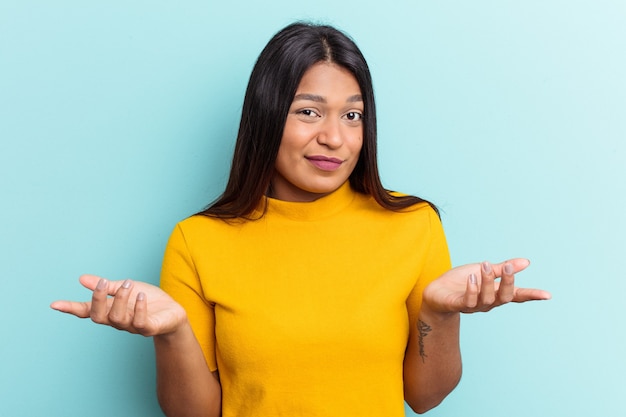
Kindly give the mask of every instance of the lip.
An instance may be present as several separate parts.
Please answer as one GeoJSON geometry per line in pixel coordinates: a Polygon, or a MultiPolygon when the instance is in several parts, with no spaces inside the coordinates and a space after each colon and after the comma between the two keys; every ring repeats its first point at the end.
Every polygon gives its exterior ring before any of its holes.
{"type": "Polygon", "coordinates": [[[332,171],[336,170],[341,166],[344,161],[340,159],[321,155],[305,156],[305,158],[313,165],[317,168],[324,171],[332,171]]]}

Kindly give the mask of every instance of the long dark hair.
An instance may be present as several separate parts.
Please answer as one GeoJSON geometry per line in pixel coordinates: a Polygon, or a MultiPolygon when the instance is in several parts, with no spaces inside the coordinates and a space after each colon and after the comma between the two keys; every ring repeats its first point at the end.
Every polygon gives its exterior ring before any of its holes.
{"type": "Polygon", "coordinates": [[[326,62],[341,66],[351,72],[359,85],[364,104],[363,127],[363,143],[357,164],[349,179],[351,186],[355,191],[372,196],[384,208],[398,211],[425,200],[413,196],[394,196],[384,189],[380,180],[377,162],[377,135],[375,102],[371,77],[367,63],[355,43],[345,34],[331,26],[303,23],[294,23],[279,31],[269,42],[261,53],[253,69],[246,91],[239,130],[228,182],[223,194],[207,208],[198,214],[228,219],[239,218],[249,218],[267,191],[274,172],[275,163],[289,109],[301,79],[306,71],[316,63],[326,62]]]}

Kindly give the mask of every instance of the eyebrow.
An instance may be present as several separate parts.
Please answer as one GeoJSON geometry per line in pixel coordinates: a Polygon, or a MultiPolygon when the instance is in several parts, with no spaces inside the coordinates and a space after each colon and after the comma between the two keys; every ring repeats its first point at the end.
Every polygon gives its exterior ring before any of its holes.
{"type": "MultiPolygon", "coordinates": [[[[298,94],[294,97],[293,101],[305,100],[312,101],[320,103],[327,103],[326,99],[322,96],[313,94],[303,93],[302,94],[298,94]]],[[[355,95],[351,96],[345,102],[352,103],[357,102],[361,102],[364,100],[360,94],[355,95]]]]}

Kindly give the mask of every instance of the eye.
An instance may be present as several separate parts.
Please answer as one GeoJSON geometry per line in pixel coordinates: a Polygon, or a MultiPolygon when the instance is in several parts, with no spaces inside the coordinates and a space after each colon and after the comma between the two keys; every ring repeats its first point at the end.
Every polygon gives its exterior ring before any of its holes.
{"type": "Polygon", "coordinates": [[[319,115],[318,113],[311,109],[303,109],[298,111],[297,110],[296,114],[301,115],[305,117],[316,118],[314,117],[319,117],[319,115]]]}
{"type": "Polygon", "coordinates": [[[362,113],[356,112],[349,112],[344,115],[344,116],[346,119],[352,122],[357,122],[362,120],[362,113]]]}

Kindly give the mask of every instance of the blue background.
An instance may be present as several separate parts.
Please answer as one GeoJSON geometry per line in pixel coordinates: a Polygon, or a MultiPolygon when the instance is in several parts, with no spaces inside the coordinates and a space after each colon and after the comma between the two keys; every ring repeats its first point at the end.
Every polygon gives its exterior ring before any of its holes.
{"type": "Polygon", "coordinates": [[[76,281],[81,273],[158,282],[161,255],[172,226],[216,197],[225,185],[245,86],[255,58],[274,32],[296,19],[310,19],[336,25],[354,36],[370,64],[377,94],[380,125],[380,162],[385,186],[429,198],[441,206],[454,264],[525,256],[534,264],[517,278],[520,285],[549,289],[555,297],[548,302],[512,306],[463,318],[462,337],[465,371],[461,384],[431,416],[613,416],[622,414],[625,390],[624,293],[626,119],[626,2],[618,0],[486,1],[293,2],[139,1],[53,1],[5,0],[0,3],[0,278],[2,284],[0,354],[0,416],[159,416],[151,341],[54,312],[47,305],[58,298],[85,300],[90,296],[76,281]]]}

